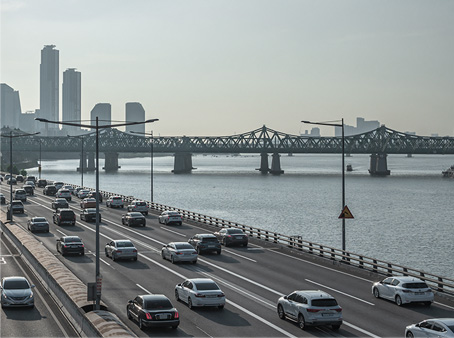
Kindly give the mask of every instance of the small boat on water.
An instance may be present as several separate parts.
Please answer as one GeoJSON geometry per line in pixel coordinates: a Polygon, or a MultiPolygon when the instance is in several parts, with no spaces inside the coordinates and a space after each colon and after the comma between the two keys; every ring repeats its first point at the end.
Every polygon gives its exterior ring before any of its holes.
{"type": "Polygon", "coordinates": [[[454,165],[451,165],[451,167],[444,171],[442,171],[442,173],[443,177],[452,178],[454,178],[454,165]]]}
{"type": "Polygon", "coordinates": [[[347,164],[346,169],[348,172],[354,171],[353,170],[352,165],[351,164],[347,164]]]}

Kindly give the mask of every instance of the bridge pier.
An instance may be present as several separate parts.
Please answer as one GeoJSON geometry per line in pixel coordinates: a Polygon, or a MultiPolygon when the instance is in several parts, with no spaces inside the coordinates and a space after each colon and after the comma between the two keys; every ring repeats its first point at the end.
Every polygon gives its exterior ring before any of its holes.
{"type": "Polygon", "coordinates": [[[76,168],[76,169],[77,172],[81,172],[83,167],[83,172],[87,172],[88,171],[87,162],[87,154],[85,153],[81,153],[80,156],[79,167],[76,168]]]}
{"type": "Polygon", "coordinates": [[[268,159],[268,155],[266,152],[262,152],[264,153],[261,153],[261,161],[260,168],[259,168],[255,170],[259,170],[261,173],[262,174],[266,174],[269,172],[268,159]]]}
{"type": "Polygon", "coordinates": [[[114,172],[119,170],[117,169],[121,167],[118,164],[118,153],[114,152],[107,152],[103,155],[105,155],[105,164],[103,168],[106,172],[114,172]]]}
{"type": "Polygon", "coordinates": [[[385,176],[390,175],[390,170],[387,169],[387,154],[378,154],[374,153],[376,154],[371,154],[370,159],[370,167],[369,171],[370,175],[377,176],[385,176]]]}
{"type": "Polygon", "coordinates": [[[95,166],[95,154],[92,152],[88,152],[90,153],[87,153],[88,160],[87,167],[87,171],[95,171],[96,167],[95,166]]]}
{"type": "Polygon", "coordinates": [[[174,156],[174,168],[172,171],[173,173],[178,174],[187,173],[191,173],[192,169],[197,169],[192,167],[192,154],[187,152],[183,152],[179,153],[175,153],[174,156]]]}
{"type": "Polygon", "coordinates": [[[271,169],[268,171],[273,175],[279,175],[284,173],[284,170],[281,170],[280,161],[280,154],[276,152],[272,154],[272,162],[271,169]]]}

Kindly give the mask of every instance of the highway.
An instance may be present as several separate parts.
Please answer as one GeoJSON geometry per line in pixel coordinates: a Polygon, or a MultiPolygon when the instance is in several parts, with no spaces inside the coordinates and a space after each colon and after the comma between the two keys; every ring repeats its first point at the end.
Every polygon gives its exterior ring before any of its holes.
{"type": "MultiPolygon", "coordinates": [[[[211,233],[216,230],[207,226],[184,222],[182,226],[174,225],[167,226],[158,223],[157,214],[148,214],[146,227],[129,227],[121,225],[121,216],[127,209],[107,209],[104,202],[101,207],[102,219],[100,227],[101,273],[103,278],[102,299],[115,314],[139,336],[248,337],[392,337],[403,336],[405,326],[430,317],[454,317],[454,301],[436,297],[436,301],[430,308],[419,304],[400,307],[391,302],[374,298],[371,292],[371,284],[381,278],[368,272],[345,268],[327,260],[318,259],[313,256],[252,238],[248,247],[222,247],[222,255],[210,254],[200,255],[197,264],[174,264],[161,258],[161,246],[172,241],[186,241],[195,233],[211,233]],[[278,298],[295,290],[316,289],[325,291],[334,296],[343,309],[344,323],[338,332],[326,327],[318,327],[301,330],[292,321],[279,319],[276,310],[276,303],[278,298]],[[126,317],[126,303],[137,295],[146,293],[161,293],[170,298],[180,313],[181,323],[177,330],[163,328],[141,331],[136,324],[126,317]],[[173,288],[185,278],[209,277],[217,282],[226,295],[227,303],[223,310],[207,308],[190,310],[186,304],[175,300],[173,288]],[[131,239],[138,249],[139,257],[137,261],[114,261],[104,256],[104,245],[112,239],[131,239]]],[[[95,282],[95,224],[79,220],[79,199],[73,196],[70,206],[78,216],[76,226],[57,226],[52,223],[51,203],[55,197],[44,196],[41,188],[37,188],[34,196],[30,196],[25,204],[25,214],[14,214],[14,222],[25,229],[27,220],[34,216],[45,216],[51,225],[49,233],[34,233],[35,237],[54,254],[84,283],[95,282]],[[85,245],[85,256],[61,256],[56,250],[56,239],[64,235],[76,235],[82,238],[85,245]]],[[[5,316],[5,309],[2,313],[2,327],[14,319],[5,316]]],[[[2,275],[19,272],[2,270],[2,275]]],[[[21,320],[29,320],[26,311],[21,320]]],[[[36,302],[38,307],[42,300],[38,297],[36,302]]],[[[25,336],[20,331],[14,336],[25,336]]],[[[15,316],[23,312],[15,311],[15,316]]],[[[4,188],[3,193],[9,197],[4,188]]]]}

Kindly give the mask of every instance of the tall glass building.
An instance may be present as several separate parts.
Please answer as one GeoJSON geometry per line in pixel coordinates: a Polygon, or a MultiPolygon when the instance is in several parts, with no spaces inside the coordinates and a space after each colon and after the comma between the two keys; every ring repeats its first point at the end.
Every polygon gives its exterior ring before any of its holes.
{"type": "MultiPolygon", "coordinates": [[[[59,51],[55,49],[56,45],[46,45],[41,51],[40,78],[40,102],[39,117],[54,121],[59,121],[59,51]]],[[[44,124],[42,132],[45,135],[52,135],[56,133],[51,131],[59,128],[57,124],[44,124]]]]}
{"type": "MultiPolygon", "coordinates": [[[[62,96],[62,121],[67,122],[81,123],[81,73],[77,71],[73,68],[69,68],[63,73],[62,96]]],[[[65,126],[61,129],[65,129],[69,135],[76,135],[80,133],[81,128],[74,126],[65,126]]]]}
{"type": "MultiPolygon", "coordinates": [[[[126,121],[129,122],[134,122],[145,121],[145,111],[142,105],[138,102],[128,102],[125,106],[125,113],[126,121]]],[[[145,124],[139,124],[137,125],[132,125],[126,126],[126,132],[130,132],[131,131],[143,133],[145,132],[145,124]]]]}
{"type": "Polygon", "coordinates": [[[91,111],[90,117],[91,121],[91,125],[95,126],[96,124],[96,117],[98,117],[98,124],[99,126],[104,125],[110,125],[111,123],[111,104],[109,103],[97,103],[91,111]]]}

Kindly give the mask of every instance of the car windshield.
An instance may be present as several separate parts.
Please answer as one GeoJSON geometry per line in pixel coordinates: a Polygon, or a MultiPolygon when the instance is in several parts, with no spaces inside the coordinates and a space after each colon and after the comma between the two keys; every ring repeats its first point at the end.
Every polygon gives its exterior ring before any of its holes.
{"type": "Polygon", "coordinates": [[[134,247],[133,243],[129,241],[124,241],[120,242],[117,242],[117,247],[134,247]]]}
{"type": "Polygon", "coordinates": [[[146,206],[146,203],[144,202],[137,202],[136,205],[139,206],[146,206]]]}
{"type": "Polygon", "coordinates": [[[25,280],[21,280],[15,279],[13,280],[6,280],[4,283],[4,289],[29,289],[30,287],[27,281],[25,280]]]}
{"type": "Polygon", "coordinates": [[[206,242],[218,242],[218,241],[216,237],[210,238],[212,237],[205,237],[201,239],[203,240],[201,241],[206,242]]]}
{"type": "Polygon", "coordinates": [[[177,212],[169,212],[168,214],[171,216],[179,216],[181,215],[177,212]]]}
{"type": "Polygon", "coordinates": [[[243,231],[240,229],[229,229],[228,228],[227,233],[232,234],[243,234],[243,231]]]}
{"type": "Polygon", "coordinates": [[[313,307],[314,306],[319,307],[336,306],[338,305],[336,300],[335,299],[331,299],[327,298],[329,299],[313,299],[311,303],[313,307]]]}
{"type": "Polygon", "coordinates": [[[122,199],[121,197],[113,197],[112,200],[119,201],[123,200],[122,199]]]}
{"type": "Polygon", "coordinates": [[[74,215],[74,212],[72,210],[69,210],[65,211],[61,211],[61,215],[64,216],[70,216],[74,215]]]}
{"type": "Polygon", "coordinates": [[[148,300],[144,302],[144,308],[147,310],[153,310],[157,309],[162,310],[170,309],[173,307],[171,303],[168,299],[155,299],[151,300],[148,300]]]}
{"type": "Polygon", "coordinates": [[[216,283],[209,281],[199,282],[194,283],[196,286],[198,290],[219,290],[219,288],[216,283]]]}
{"type": "Polygon", "coordinates": [[[141,214],[143,213],[135,212],[130,213],[130,216],[133,217],[141,217],[139,218],[145,217],[141,214]]]}
{"type": "Polygon", "coordinates": [[[406,283],[402,285],[403,288],[414,289],[428,288],[427,284],[423,282],[415,282],[411,283],[406,283]]]}
{"type": "Polygon", "coordinates": [[[41,217],[37,217],[32,220],[35,222],[47,222],[47,220],[45,218],[41,217]]]}
{"type": "Polygon", "coordinates": [[[77,237],[67,237],[69,238],[65,238],[64,241],[65,242],[76,242],[80,243],[81,241],[81,239],[77,237]]]}
{"type": "Polygon", "coordinates": [[[194,248],[191,244],[187,243],[177,243],[179,244],[175,244],[176,249],[180,250],[185,249],[194,249],[194,248]]]}

